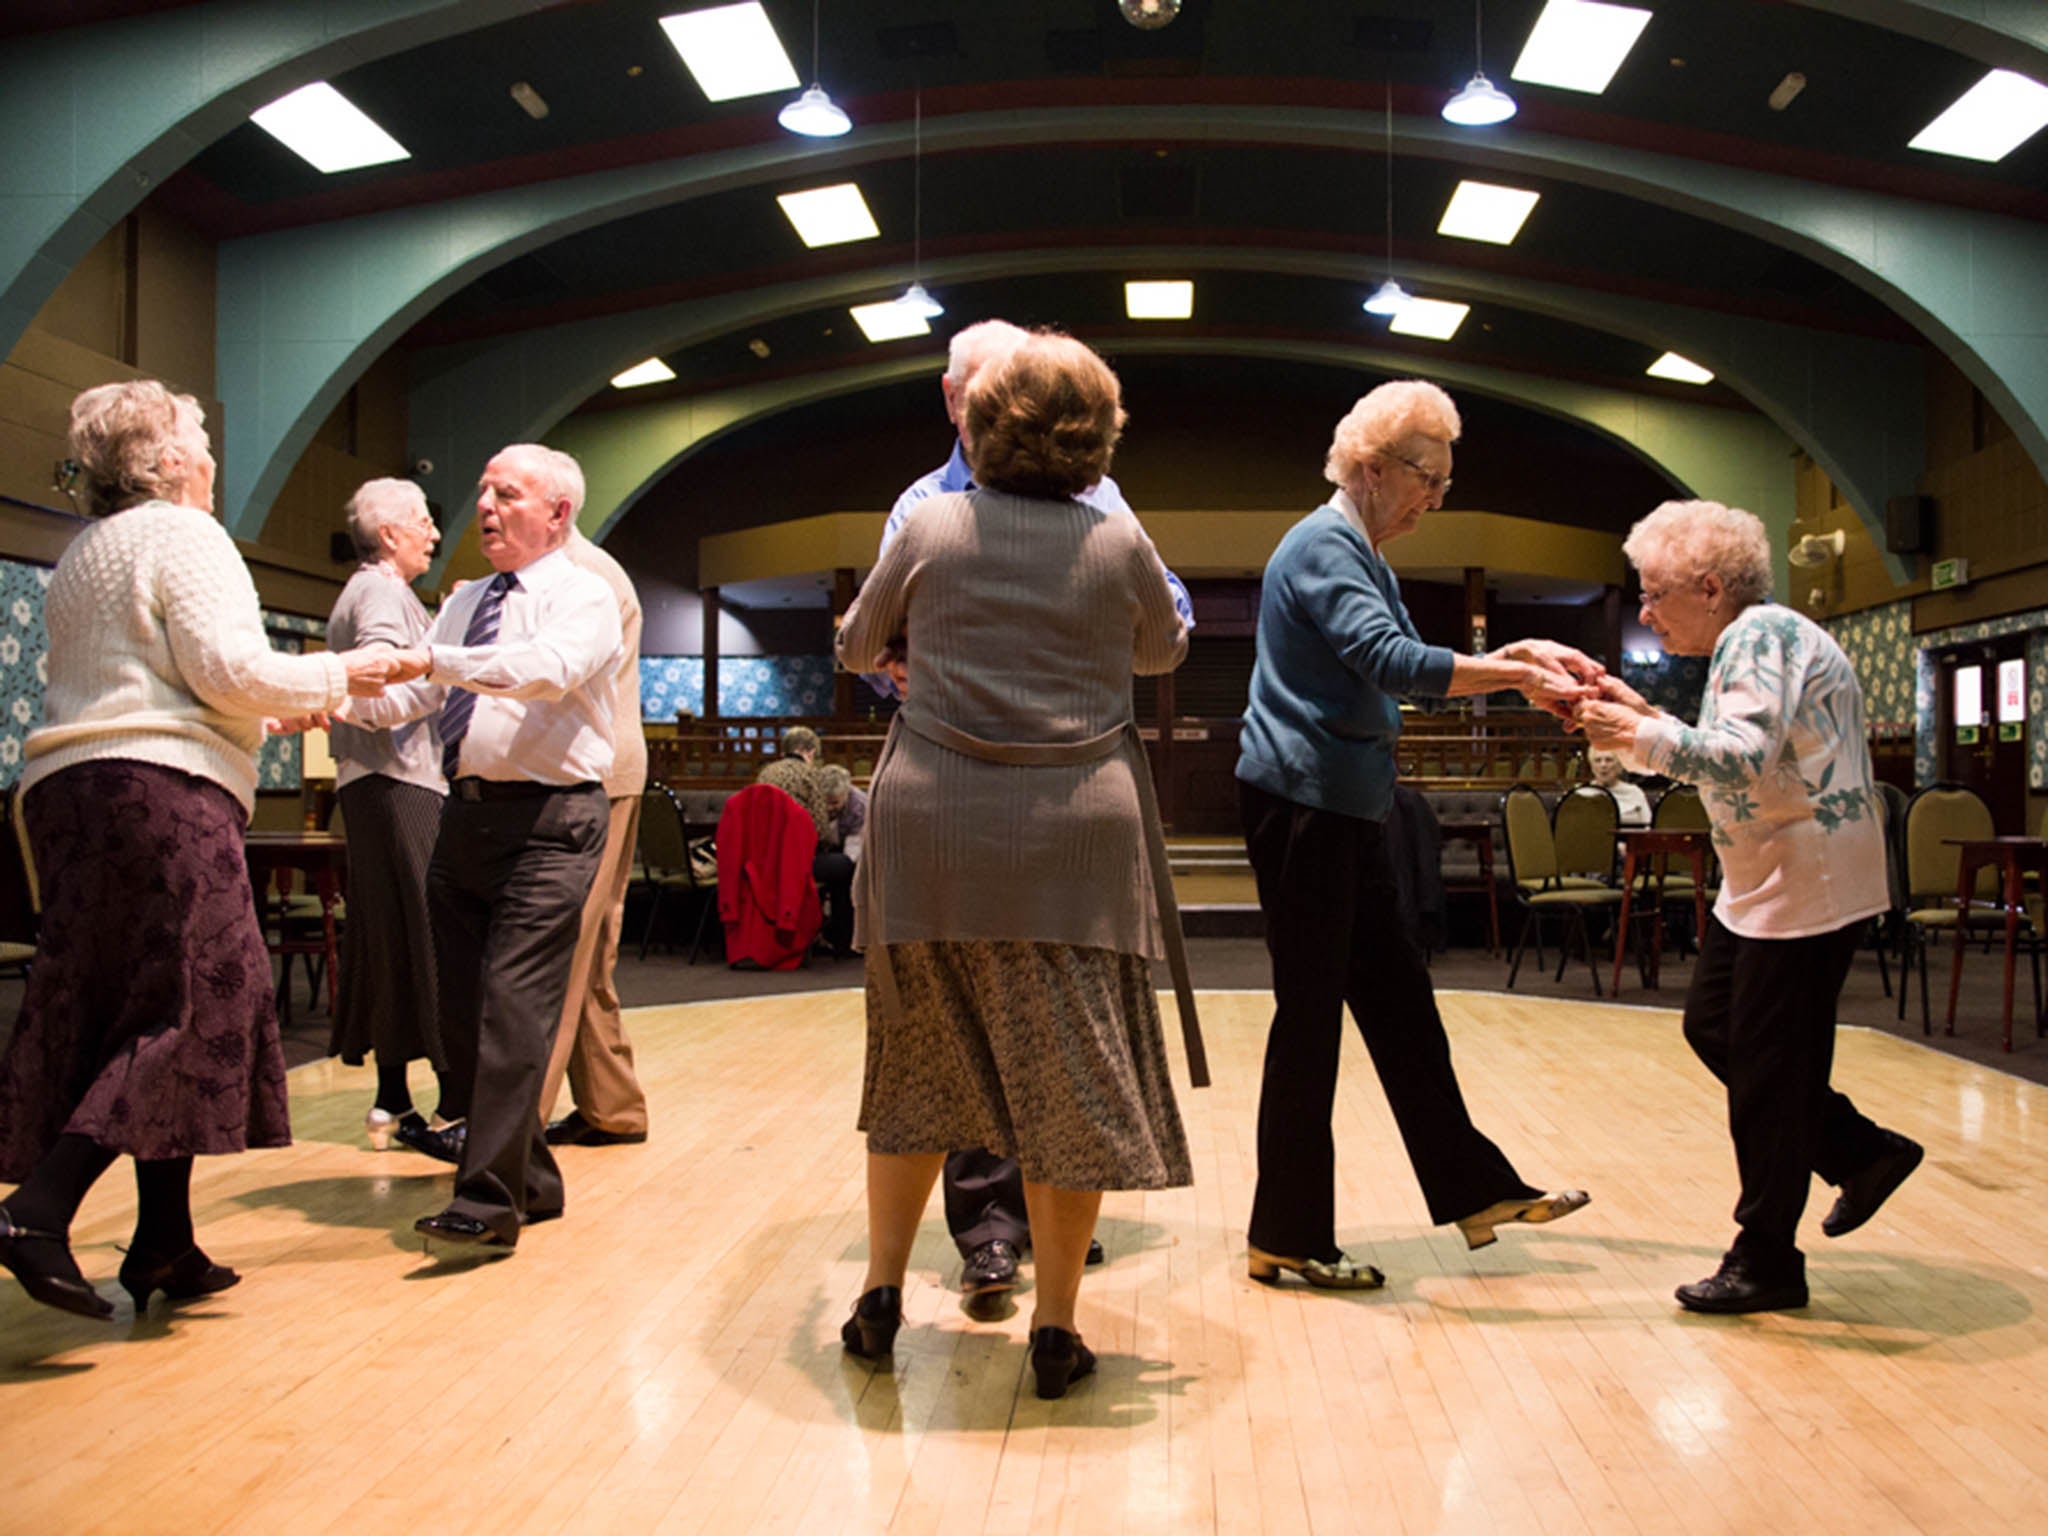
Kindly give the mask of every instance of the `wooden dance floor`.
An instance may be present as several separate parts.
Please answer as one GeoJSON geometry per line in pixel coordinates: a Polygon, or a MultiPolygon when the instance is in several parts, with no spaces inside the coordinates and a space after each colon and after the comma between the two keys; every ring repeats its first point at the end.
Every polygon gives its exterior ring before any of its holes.
{"type": "MultiPolygon", "coordinates": [[[[1111,1257],[1083,1286],[1081,1321],[1102,1371],[1055,1404],[1036,1400],[1024,1358],[1030,1294],[998,1322],[967,1318],[936,1197],[915,1254],[893,1374],[842,1358],[836,1335],[864,1272],[860,1000],[844,992],[638,1011],[631,1020],[655,1121],[645,1146],[566,1151],[570,1210],[505,1259],[443,1263],[424,1258],[410,1224],[447,1197],[440,1165],[362,1144],[371,1074],[323,1063],[293,1074],[294,1148],[201,1163],[194,1196],[204,1243],[245,1280],[223,1296],[96,1325],[36,1306],[0,1273],[0,1531],[61,1533],[860,1532],[1757,1532],[2040,1531],[2048,1521],[2048,1091],[1888,1037],[1844,1031],[1835,1079],[1877,1118],[1927,1143],[1929,1161],[1873,1223],[1837,1244],[1817,1231],[1829,1194],[1817,1185],[1805,1227],[1813,1305],[1802,1313],[1715,1320],[1680,1314],[1671,1288],[1710,1271],[1729,1235],[1735,1180],[1719,1100],[1667,1012],[1465,993],[1442,1000],[1474,1115],[1535,1182],[1590,1188],[1589,1210],[1469,1255],[1453,1230],[1431,1228],[1363,1051],[1350,1037],[1337,1110],[1340,1239],[1389,1273],[1385,1291],[1349,1296],[1248,1281],[1243,1244],[1266,996],[1210,995],[1206,1015],[1218,1087],[1182,1096],[1199,1180],[1193,1190],[1107,1199],[1101,1234],[1111,1257]]],[[[75,1231],[81,1263],[109,1295],[133,1208],[123,1164],[89,1202],[75,1231]]]]}

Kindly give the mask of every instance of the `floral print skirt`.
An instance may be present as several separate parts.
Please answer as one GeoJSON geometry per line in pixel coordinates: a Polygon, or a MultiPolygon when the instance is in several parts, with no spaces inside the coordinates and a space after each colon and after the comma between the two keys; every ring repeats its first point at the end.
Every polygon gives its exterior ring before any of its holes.
{"type": "Polygon", "coordinates": [[[959,940],[894,944],[887,951],[903,1009],[899,1018],[883,1008],[872,972],[880,957],[870,950],[866,1071],[859,1124],[873,1153],[930,1153],[985,1148],[1017,1159],[1027,1180],[1075,1190],[1158,1189],[1192,1184],[1192,1162],[1169,1076],[1162,1023],[1146,960],[1106,949],[1020,941],[959,940]]]}
{"type": "Polygon", "coordinates": [[[150,1160],[290,1144],[285,1072],[274,1005],[270,959],[258,924],[244,854],[244,812],[234,796],[217,784],[170,768],[127,760],[100,760],[65,768],[29,789],[24,809],[45,906],[22,1013],[0,1064],[0,1178],[23,1180],[61,1133],[84,1134],[108,1149],[150,1160]]]}

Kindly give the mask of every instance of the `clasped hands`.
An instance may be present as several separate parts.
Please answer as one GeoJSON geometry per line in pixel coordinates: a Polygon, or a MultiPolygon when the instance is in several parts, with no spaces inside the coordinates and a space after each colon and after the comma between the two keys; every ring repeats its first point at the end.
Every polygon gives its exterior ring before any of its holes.
{"type": "Polygon", "coordinates": [[[1591,748],[1616,751],[1632,746],[1638,719],[1658,713],[1636,691],[1591,658],[1569,646],[1549,640],[1531,639],[1511,643],[1494,654],[1501,659],[1524,662],[1537,668],[1537,678],[1520,689],[1531,702],[1558,717],[1568,728],[1584,733],[1591,748]]]}
{"type": "MultiPolygon", "coordinates": [[[[358,648],[338,653],[345,667],[349,695],[353,698],[379,698],[388,686],[413,681],[425,675],[430,667],[430,654],[425,647],[403,650],[383,646],[358,648]]],[[[323,711],[304,715],[265,719],[264,726],[267,734],[295,734],[329,727],[333,717],[323,711]]]]}

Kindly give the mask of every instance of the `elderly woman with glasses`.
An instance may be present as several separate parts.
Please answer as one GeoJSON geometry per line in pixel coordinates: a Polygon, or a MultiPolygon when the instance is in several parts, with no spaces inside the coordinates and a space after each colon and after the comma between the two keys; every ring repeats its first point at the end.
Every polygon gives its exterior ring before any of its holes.
{"type": "Polygon", "coordinates": [[[1642,579],[1641,616],[1671,654],[1711,656],[1699,721],[1694,726],[1651,706],[1618,679],[1601,679],[1601,699],[1579,704],[1576,718],[1592,746],[1620,752],[1639,767],[1699,785],[1724,875],[1687,998],[1683,1031],[1695,1052],[1726,1089],[1741,1190],[1735,1214],[1739,1234],[1714,1275],[1677,1288],[1679,1304],[1696,1313],[1741,1313],[1803,1307],[1809,1296],[1796,1231],[1814,1172],[1842,1190],[1821,1230],[1836,1238],[1865,1223],[1919,1163],[1922,1147],[1873,1123],[1830,1086],[1836,1005],[1866,923],[1889,906],[1882,807],[1873,785],[1860,687],[1849,662],[1827,631],[1769,598],[1772,581],[1769,538],[1756,516],[1710,501],[1666,502],[1634,526],[1623,547],[1642,579]]]}
{"type": "MultiPolygon", "coordinates": [[[[444,1161],[457,1160],[460,1146],[450,1129],[466,1116],[459,1086],[450,1080],[438,1026],[437,983],[425,881],[447,791],[436,719],[426,718],[381,731],[336,721],[331,728],[339,804],[348,829],[347,924],[342,940],[338,1003],[329,1050],[352,1066],[374,1053],[378,1087],[364,1124],[372,1148],[384,1151],[393,1139],[444,1161]],[[423,1056],[441,1078],[436,1127],[413,1107],[407,1064],[423,1056]]],[[[440,536],[419,486],[410,480],[380,477],[360,486],[346,508],[348,525],[360,562],[329,615],[329,645],[408,649],[423,639],[432,619],[411,585],[429,569],[440,536]]]]}
{"type": "Polygon", "coordinates": [[[44,723],[28,736],[22,782],[25,818],[45,901],[37,952],[17,1027],[0,1059],[0,1177],[22,1181],[0,1208],[0,1259],[35,1300],[88,1318],[109,1319],[115,1310],[83,1276],[69,1247],[69,1226],[87,1191],[120,1154],[136,1160],[138,1220],[118,1277],[140,1312],[158,1290],[177,1301],[223,1290],[240,1278],[196,1245],[189,1190],[193,1156],[289,1144],[285,1078],[266,944],[259,929],[243,846],[268,716],[303,724],[355,694],[376,694],[395,669],[379,652],[284,654],[270,648],[250,573],[213,511],[215,468],[198,403],[150,379],[89,389],[72,404],[69,439],[93,522],[74,537],[50,580],[44,609],[50,641],[44,723]]]}
{"type": "Polygon", "coordinates": [[[1271,954],[1276,1010],[1269,1032],[1258,1120],[1258,1177],[1249,1229],[1249,1274],[1271,1284],[1287,1271],[1322,1289],[1368,1289],[1384,1283],[1380,1270],[1345,1255],[1335,1238],[1332,1117],[1344,1005],[1348,1003],[1370,1052],[1434,1222],[1456,1222],[1470,1247],[1491,1243],[1500,1224],[1551,1221],[1586,1204],[1579,1190],[1547,1194],[1524,1181],[1497,1147],[1473,1125],[1463,1101],[1424,957],[1404,925],[1384,827],[1394,796],[1400,696],[1455,697],[1511,688],[1556,711],[1579,699],[1602,668],[1565,646],[1528,640],[1476,658],[1421,641],[1382,549],[1414,528],[1448,491],[1459,413],[1442,389],[1417,379],[1379,385],[1338,422],[1324,471],[1336,492],[1283,537],[1264,574],[1254,668],[1237,763],[1241,810],[1271,954]]]}

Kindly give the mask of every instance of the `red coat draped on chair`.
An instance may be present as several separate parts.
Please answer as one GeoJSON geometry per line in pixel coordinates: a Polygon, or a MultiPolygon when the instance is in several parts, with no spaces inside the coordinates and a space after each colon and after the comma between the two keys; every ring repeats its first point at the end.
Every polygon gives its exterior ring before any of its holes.
{"type": "Polygon", "coordinates": [[[754,785],[734,795],[726,804],[717,830],[719,872],[718,903],[729,962],[751,961],[765,969],[794,970],[808,954],[821,925],[821,908],[813,871],[817,834],[811,816],[797,800],[773,785],[754,785]]]}

